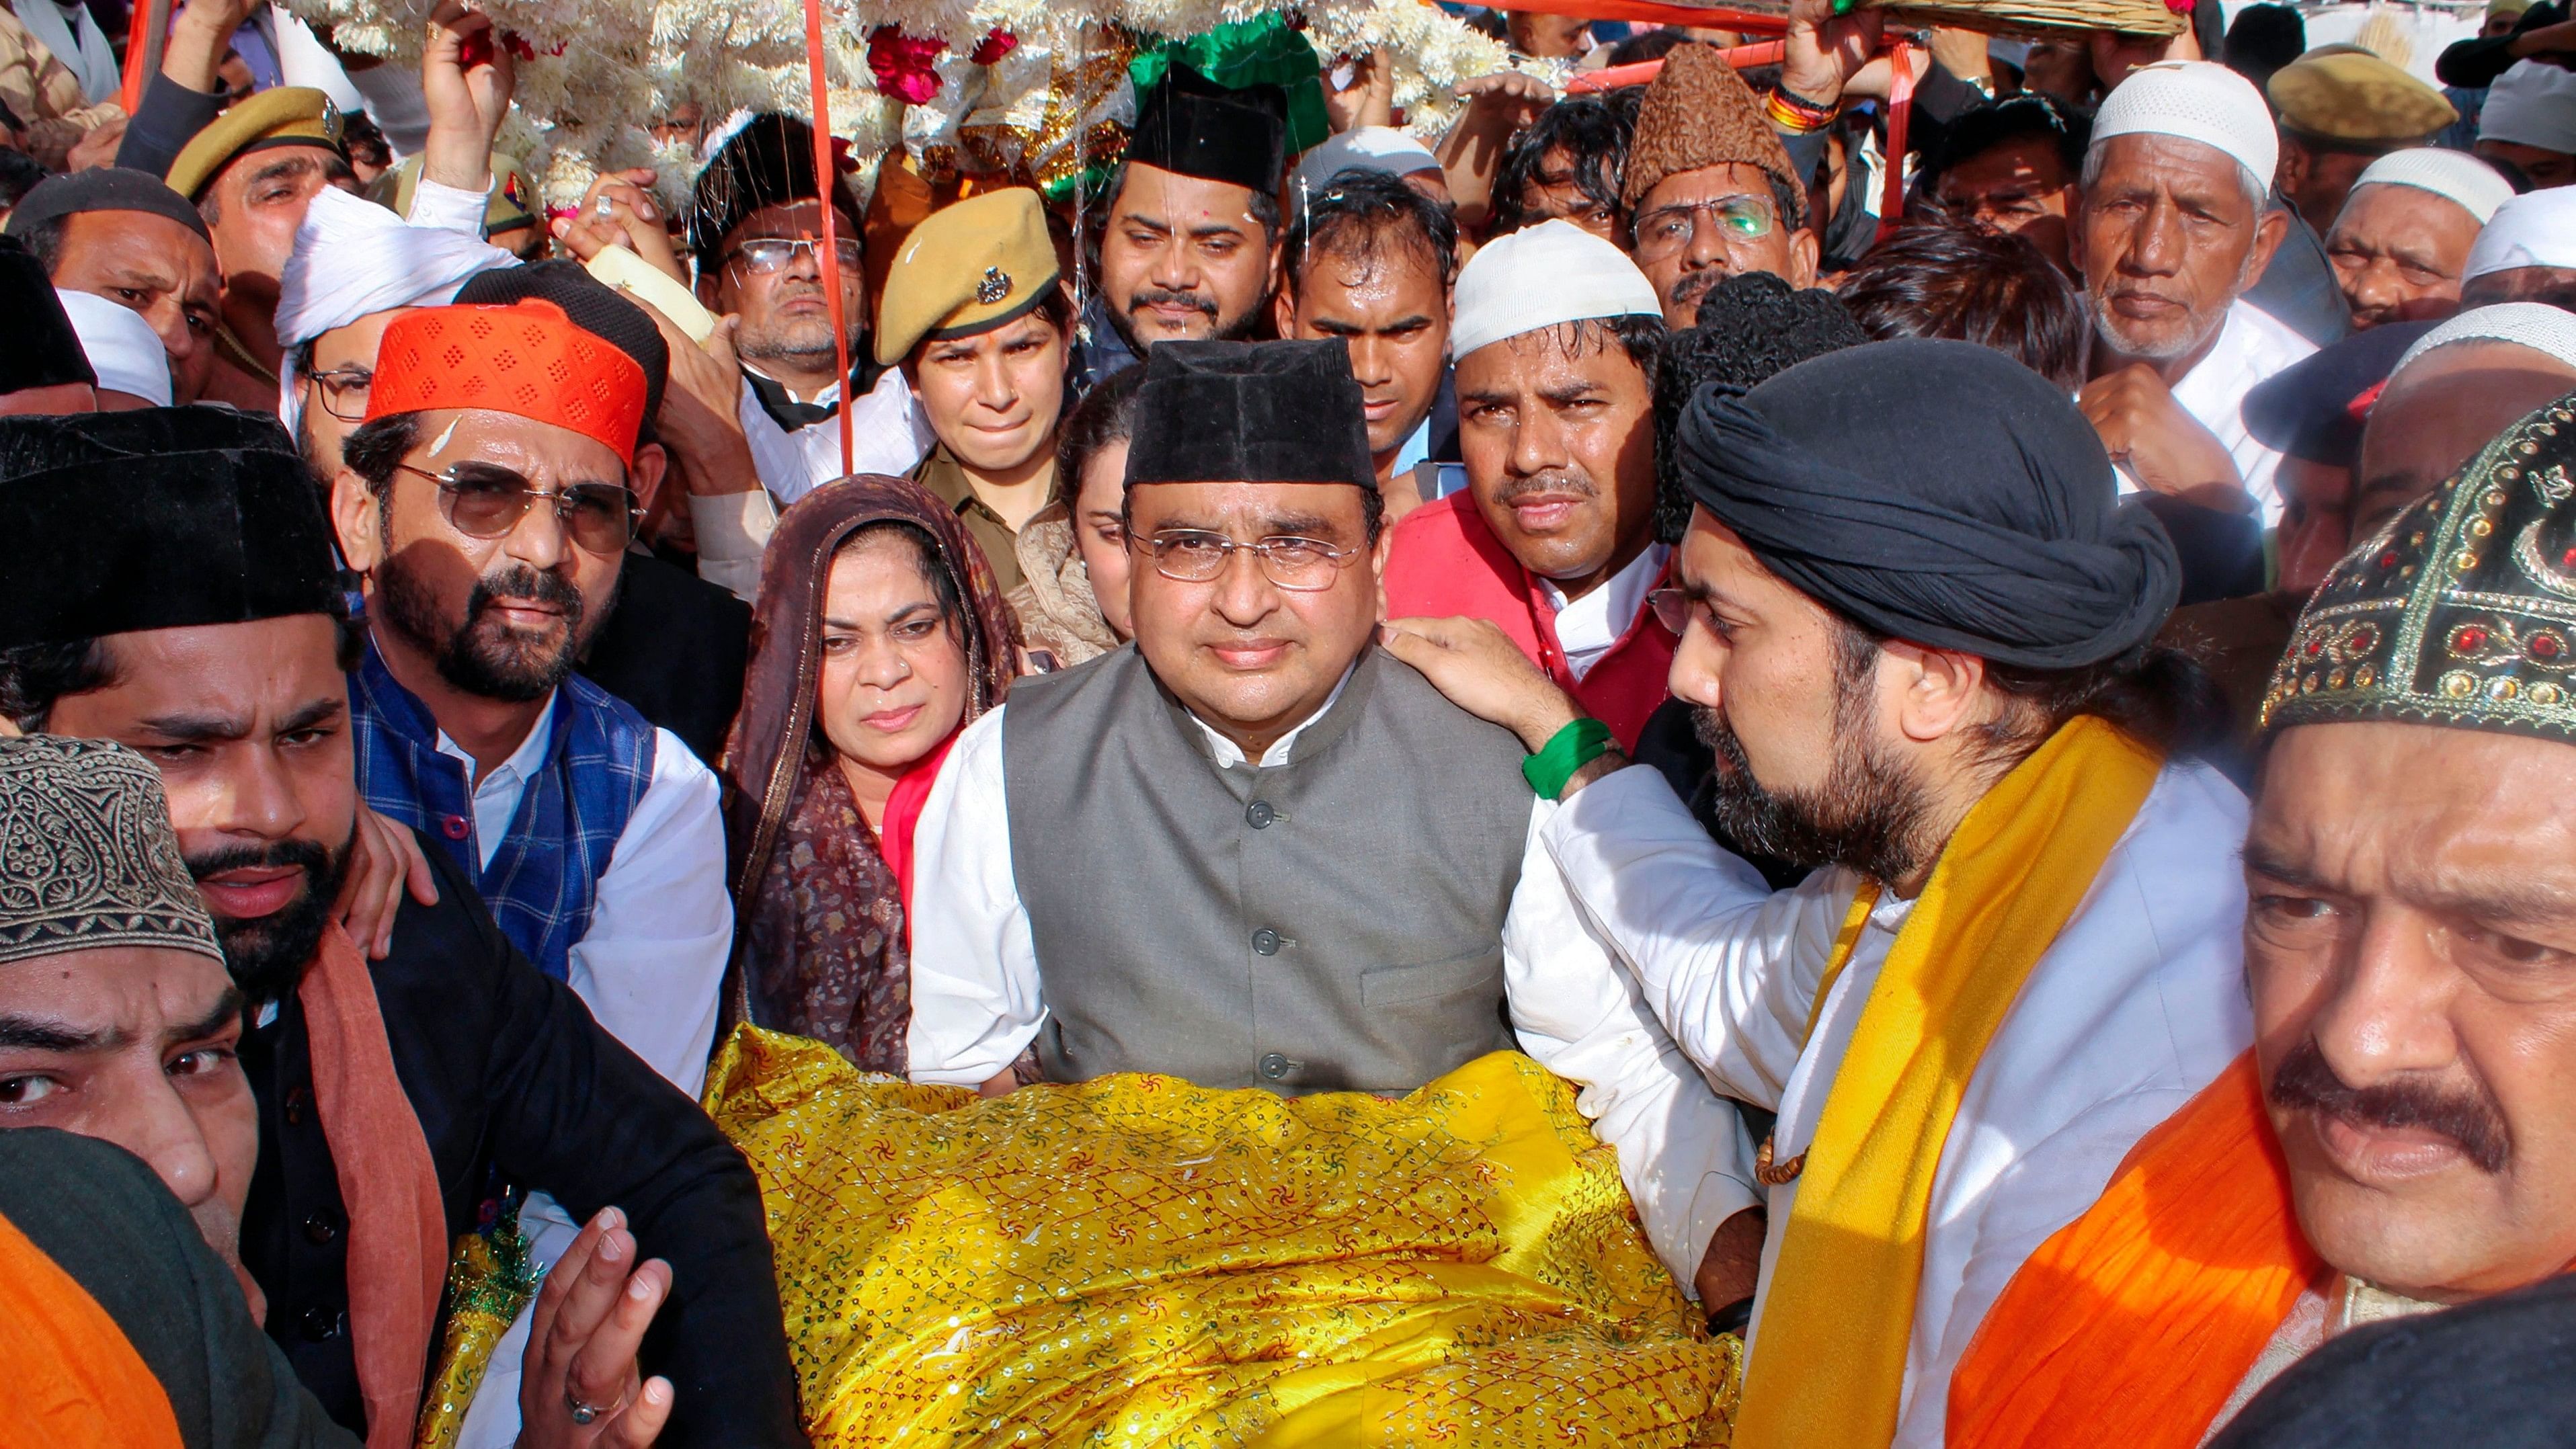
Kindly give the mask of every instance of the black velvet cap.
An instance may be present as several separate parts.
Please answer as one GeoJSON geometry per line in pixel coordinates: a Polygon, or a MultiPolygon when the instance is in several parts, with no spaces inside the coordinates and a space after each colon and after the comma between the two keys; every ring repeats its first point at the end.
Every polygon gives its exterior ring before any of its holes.
{"type": "Polygon", "coordinates": [[[1281,186],[1286,158],[1288,102],[1283,88],[1263,83],[1231,91],[1177,61],[1170,67],[1165,81],[1143,103],[1124,159],[1183,175],[1233,184],[1275,196],[1281,186]]]}
{"type": "MultiPolygon", "coordinates": [[[[687,227],[687,241],[705,268],[721,264],[723,239],[747,218],[765,207],[811,199],[820,194],[814,178],[812,126],[806,120],[783,113],[765,112],[752,117],[712,155],[696,181],[687,227]]],[[[834,176],[831,200],[855,239],[862,234],[863,213],[841,178],[834,176]]]]}
{"type": "Polygon", "coordinates": [[[1375,489],[1375,471],[1367,439],[1363,395],[1350,367],[1346,342],[1338,339],[1259,342],[1163,342],[1150,350],[1139,390],[1125,482],[1262,482],[1345,483],[1375,489]]]}
{"type": "Polygon", "coordinates": [[[580,263],[562,258],[486,270],[466,279],[454,299],[456,305],[510,305],[532,297],[558,305],[572,323],[626,353],[643,371],[646,383],[645,417],[648,421],[658,413],[667,382],[670,358],[668,346],[658,327],[642,308],[590,274],[580,263]]]}
{"type": "Polygon", "coordinates": [[[2400,357],[2436,323],[2398,321],[2351,334],[2261,381],[2247,392],[2241,405],[2242,420],[2251,437],[2275,450],[2314,463],[2344,467],[2356,465],[2364,421],[2350,410],[2356,398],[2385,382],[2400,357]]]}
{"type": "Polygon", "coordinates": [[[23,238],[42,223],[84,212],[127,211],[157,215],[181,223],[211,243],[209,227],[193,205],[154,174],[121,167],[102,167],[51,176],[34,187],[11,209],[4,228],[7,235],[23,238]]]}
{"type": "Polygon", "coordinates": [[[78,640],[119,633],[335,612],[340,608],[340,580],[317,481],[276,419],[222,408],[192,406],[94,414],[0,418],[0,647],[78,640]]]}
{"type": "Polygon", "coordinates": [[[41,263],[15,238],[0,236],[0,315],[13,319],[11,346],[0,349],[0,394],[73,383],[94,384],[96,380],[81,344],[41,263]]]}

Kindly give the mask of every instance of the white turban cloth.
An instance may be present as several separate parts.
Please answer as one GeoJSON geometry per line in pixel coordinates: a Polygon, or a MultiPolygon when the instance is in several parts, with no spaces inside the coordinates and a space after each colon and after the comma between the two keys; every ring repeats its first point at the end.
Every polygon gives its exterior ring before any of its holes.
{"type": "Polygon", "coordinates": [[[2478,140],[2523,145],[2561,154],[2576,154],[2576,73],[2546,62],[2525,59],[2508,68],[2490,87],[2479,115],[2478,140]]]}
{"type": "Polygon", "coordinates": [[[1364,169],[1399,176],[1443,169],[1433,152],[1403,132],[1389,127],[1361,127],[1331,137],[1306,153],[1295,168],[1290,200],[1322,190],[1333,176],[1346,169],[1364,169]]]}
{"type": "Polygon", "coordinates": [[[2576,268],[2576,186],[2543,189],[2515,197],[2497,208],[2473,245],[2463,271],[2463,281],[2498,272],[2533,267],[2576,268]]]}
{"type": "MultiPolygon", "coordinates": [[[[279,279],[280,300],[274,318],[277,340],[288,350],[373,313],[404,307],[443,305],[451,301],[464,281],[480,272],[517,264],[518,258],[473,236],[446,229],[412,225],[387,208],[330,186],[318,191],[299,226],[279,279]]],[[[280,416],[292,433],[300,422],[300,388],[291,362],[281,369],[280,416]]]]}
{"type": "Polygon", "coordinates": [[[1660,301],[1651,282],[1620,248],[1561,218],[1503,236],[1476,252],[1459,274],[1454,290],[1454,317],[1449,340],[1452,359],[1461,359],[1489,343],[1570,322],[1630,316],[1663,316],[1660,301]]]}
{"type": "Polygon", "coordinates": [[[173,406],[174,396],[170,359],[162,338],[139,313],[105,298],[83,291],[57,289],[58,298],[80,341],[100,389],[134,395],[162,407],[173,406]]]}
{"type": "Polygon", "coordinates": [[[2570,368],[2576,368],[2576,314],[2541,303],[2513,302],[2475,308],[2452,316],[2421,337],[2403,354],[2389,376],[2391,385],[2410,365],[2432,352],[2451,345],[2474,342],[2499,342],[2519,346],[2551,358],[2570,368]]]}
{"type": "Polygon", "coordinates": [[[2448,199],[2467,211],[2482,227],[2515,195],[2511,184],[2491,166],[2466,152],[2427,147],[2400,150],[2374,160],[2357,178],[2353,189],[2375,184],[2407,186],[2448,199]]]}
{"type": "Polygon", "coordinates": [[[2171,60],[2134,69],[2100,104],[2090,142],[2095,148],[2118,136],[2140,134],[2167,136],[2206,144],[2232,157],[2267,188],[2277,168],[2279,142],[2276,124],[2262,93],[2241,75],[2216,62],[2171,60]]]}

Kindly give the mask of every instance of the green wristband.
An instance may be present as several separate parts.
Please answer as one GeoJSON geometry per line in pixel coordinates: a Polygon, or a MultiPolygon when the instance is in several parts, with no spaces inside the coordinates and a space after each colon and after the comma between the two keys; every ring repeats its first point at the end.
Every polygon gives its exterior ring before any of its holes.
{"type": "Polygon", "coordinates": [[[1578,718],[1563,727],[1522,764],[1523,774],[1536,793],[1544,799],[1556,800],[1576,773],[1614,746],[1615,740],[1608,726],[1596,718],[1578,718]]]}

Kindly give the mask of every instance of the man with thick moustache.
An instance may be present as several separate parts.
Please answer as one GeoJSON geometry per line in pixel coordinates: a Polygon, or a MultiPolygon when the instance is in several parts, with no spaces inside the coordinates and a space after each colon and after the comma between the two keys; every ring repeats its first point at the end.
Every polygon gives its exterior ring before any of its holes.
{"type": "Polygon", "coordinates": [[[119,741],[159,766],[180,842],[250,1014],[240,1053],[258,1105],[260,1150],[243,1209],[242,1259],[268,1299],[268,1330],[336,1421],[409,1439],[450,1241],[477,1228],[494,1175],[553,1194],[581,1221],[618,1205],[643,1250],[672,1264],[672,1290],[644,1365],[676,1386],[670,1444],[802,1444],[758,1190],[747,1168],[696,1105],[600,1028],[570,988],[545,978],[509,943],[448,851],[428,847],[422,893],[364,938],[387,954],[365,963],[334,908],[358,849],[381,854],[383,821],[359,808],[347,663],[358,647],[313,479],[276,423],[222,410],[183,408],[0,422],[0,705],[16,728],[119,741]]]}

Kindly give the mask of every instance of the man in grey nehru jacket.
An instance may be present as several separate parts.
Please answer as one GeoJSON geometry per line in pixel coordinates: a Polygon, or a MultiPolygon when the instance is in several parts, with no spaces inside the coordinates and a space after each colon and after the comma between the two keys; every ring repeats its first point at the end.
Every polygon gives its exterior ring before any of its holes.
{"type": "Polygon", "coordinates": [[[1490,1051],[1517,1047],[1586,1089],[1581,1107],[1613,1146],[1651,1239],[1686,1284],[1715,1225],[1757,1199],[1737,1116],[1682,1058],[1573,907],[1534,833],[1556,804],[1535,794],[1516,739],[1449,704],[1420,675],[1375,644],[1386,541],[1358,385],[1341,341],[1163,342],[1148,357],[1126,477],[1135,642],[1070,672],[1027,679],[962,734],[918,825],[910,1066],[915,1080],[1006,1089],[1015,1082],[1153,1070],[1215,1087],[1402,1093],[1490,1051]]]}

